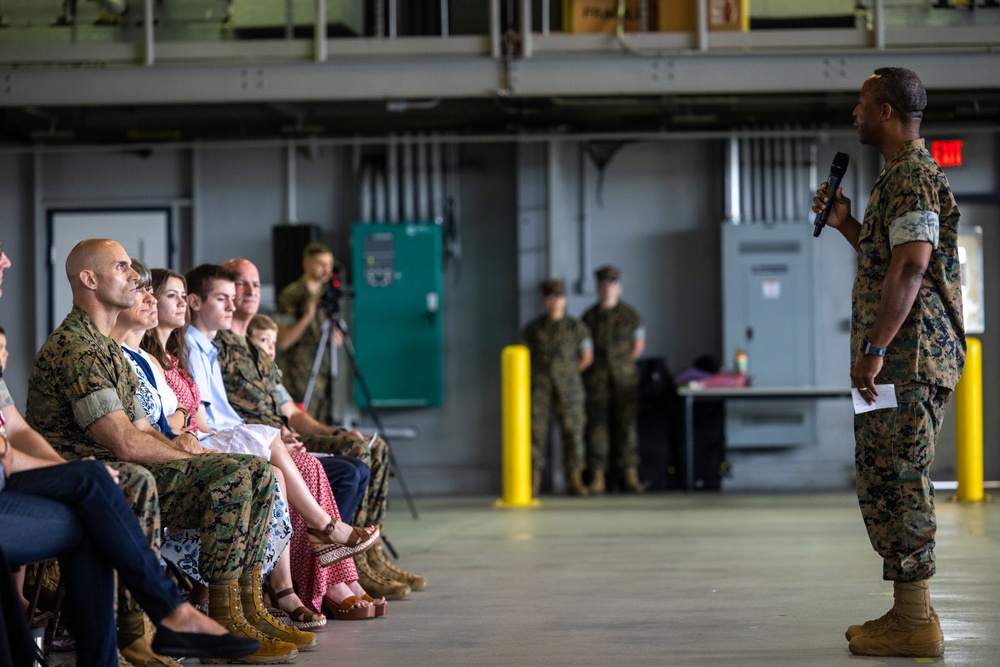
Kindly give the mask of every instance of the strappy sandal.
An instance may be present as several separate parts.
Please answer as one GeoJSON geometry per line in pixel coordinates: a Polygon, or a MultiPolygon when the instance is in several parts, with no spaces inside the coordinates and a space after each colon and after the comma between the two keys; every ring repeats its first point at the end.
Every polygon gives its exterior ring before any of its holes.
{"type": "Polygon", "coordinates": [[[380,603],[376,602],[376,599],[366,593],[363,597],[363,600],[373,603],[372,605],[375,611],[374,616],[375,618],[387,616],[387,602],[383,597],[380,603]]]}
{"type": "Polygon", "coordinates": [[[353,606],[360,601],[358,597],[352,595],[346,598],[339,604],[330,598],[324,596],[322,604],[324,611],[331,620],[362,620],[375,617],[375,609],[374,605],[359,607],[353,606]]]}
{"type": "Polygon", "coordinates": [[[311,542],[310,545],[321,567],[327,567],[369,550],[376,544],[380,536],[380,530],[374,526],[366,528],[352,527],[352,533],[346,542],[341,543],[334,540],[332,536],[335,526],[334,522],[330,522],[323,530],[307,528],[307,533],[314,537],[320,538],[322,542],[311,542]]]}
{"type": "Polygon", "coordinates": [[[276,593],[270,591],[270,596],[280,615],[288,619],[289,624],[299,629],[306,630],[321,628],[325,626],[327,621],[326,617],[322,614],[317,614],[306,607],[302,605],[291,611],[286,611],[280,608],[278,600],[294,593],[294,589],[288,588],[276,593]]]}

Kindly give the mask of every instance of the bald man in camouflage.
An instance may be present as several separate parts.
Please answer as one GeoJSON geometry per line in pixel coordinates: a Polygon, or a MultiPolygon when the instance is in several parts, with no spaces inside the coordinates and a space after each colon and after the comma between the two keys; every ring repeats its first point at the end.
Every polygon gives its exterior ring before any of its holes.
{"type": "MultiPolygon", "coordinates": [[[[944,645],[939,619],[930,602],[929,579],[936,573],[934,553],[936,527],[933,486],[928,475],[946,406],[962,371],[966,352],[957,238],[960,214],[947,179],[918,136],[927,96],[919,77],[908,69],[880,67],[864,83],[853,116],[861,143],[877,148],[886,164],[875,182],[862,222],[851,216],[851,202],[838,187],[829,205],[828,225],[838,230],[858,253],[851,333],[851,381],[870,405],[880,394],[875,384],[893,384],[898,407],[868,411],[855,416],[857,497],[871,543],[883,560],[883,578],[894,582],[894,605],[883,617],[847,628],[851,653],[876,656],[931,657],[943,655],[944,645]]],[[[812,202],[816,213],[827,205],[826,182],[812,202]]]]}

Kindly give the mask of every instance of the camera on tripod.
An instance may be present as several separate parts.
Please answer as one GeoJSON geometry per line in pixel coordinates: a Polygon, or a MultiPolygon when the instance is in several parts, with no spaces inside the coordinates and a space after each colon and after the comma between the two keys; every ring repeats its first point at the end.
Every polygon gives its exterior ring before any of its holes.
{"type": "Polygon", "coordinates": [[[332,276],[326,284],[322,295],[319,301],[319,306],[330,320],[338,320],[340,312],[341,282],[339,274],[339,270],[335,270],[332,276]]]}

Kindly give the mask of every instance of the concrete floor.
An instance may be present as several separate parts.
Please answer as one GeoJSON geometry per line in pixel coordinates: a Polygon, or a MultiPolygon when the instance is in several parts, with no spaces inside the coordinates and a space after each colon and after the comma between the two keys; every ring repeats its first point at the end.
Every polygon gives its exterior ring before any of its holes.
{"type": "Polygon", "coordinates": [[[949,492],[939,492],[938,572],[931,589],[947,640],[945,657],[934,660],[863,658],[850,655],[843,633],[849,624],[880,616],[891,604],[891,585],[881,579],[881,562],[869,546],[853,495],[669,495],[578,499],[546,498],[538,509],[493,509],[492,498],[418,499],[419,520],[412,521],[402,501],[394,501],[386,532],[400,553],[400,565],[429,576],[429,589],[391,604],[386,619],[328,624],[316,649],[299,655],[295,665],[567,665],[786,665],[793,666],[938,664],[1000,666],[1000,504],[959,505],[948,501],[949,492]]]}

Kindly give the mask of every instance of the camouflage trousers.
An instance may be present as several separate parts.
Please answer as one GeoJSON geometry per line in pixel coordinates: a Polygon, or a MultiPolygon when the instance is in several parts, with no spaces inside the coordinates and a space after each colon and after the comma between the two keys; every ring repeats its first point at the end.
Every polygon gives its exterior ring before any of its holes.
{"type": "Polygon", "coordinates": [[[886,580],[912,582],[929,578],[935,574],[934,552],[936,528],[933,486],[929,474],[945,408],[952,393],[949,388],[914,383],[896,386],[898,408],[877,410],[855,416],[857,494],[862,515],[873,548],[883,559],[883,576],[886,580]]]}
{"type": "Polygon", "coordinates": [[[370,467],[370,481],[364,497],[354,516],[354,524],[361,526],[375,525],[381,527],[386,511],[387,495],[390,466],[388,445],[379,437],[368,447],[369,438],[360,438],[348,430],[332,435],[309,435],[301,438],[303,443],[309,451],[354,457],[370,467]]]}
{"type": "Polygon", "coordinates": [[[254,455],[208,453],[187,459],[147,465],[156,480],[163,524],[170,528],[198,528],[201,532],[199,570],[204,580],[210,583],[233,581],[263,565],[272,504],[274,477],[270,463],[254,455]]]}
{"type": "Polygon", "coordinates": [[[539,471],[545,467],[548,438],[552,419],[556,420],[561,430],[564,468],[567,472],[583,468],[584,445],[583,436],[586,419],[585,412],[585,399],[582,385],[559,386],[546,378],[531,377],[531,424],[532,466],[534,470],[539,471]]]}
{"type": "MultiPolygon", "coordinates": [[[[160,510],[155,479],[151,472],[140,465],[123,462],[109,462],[108,465],[119,472],[119,487],[122,491],[152,549],[159,553],[161,533],[160,510]]],[[[119,594],[118,605],[119,613],[138,613],[142,610],[129,591],[123,585],[119,585],[119,594]]]]}
{"type": "Polygon", "coordinates": [[[603,470],[608,466],[612,444],[614,448],[614,461],[619,470],[638,466],[637,418],[638,414],[638,377],[631,378],[601,379],[589,375],[586,379],[586,451],[587,467],[591,470],[603,470]]]}

